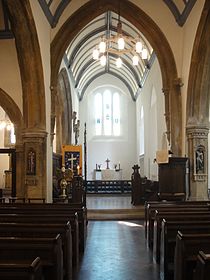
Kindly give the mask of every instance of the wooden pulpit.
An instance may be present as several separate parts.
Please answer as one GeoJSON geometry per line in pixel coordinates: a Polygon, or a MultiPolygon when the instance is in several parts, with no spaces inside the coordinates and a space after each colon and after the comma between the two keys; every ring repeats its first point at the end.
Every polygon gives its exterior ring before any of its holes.
{"type": "Polygon", "coordinates": [[[189,193],[189,159],[186,157],[170,157],[168,163],[162,163],[158,165],[159,187],[159,196],[161,200],[185,200],[189,193]]]}

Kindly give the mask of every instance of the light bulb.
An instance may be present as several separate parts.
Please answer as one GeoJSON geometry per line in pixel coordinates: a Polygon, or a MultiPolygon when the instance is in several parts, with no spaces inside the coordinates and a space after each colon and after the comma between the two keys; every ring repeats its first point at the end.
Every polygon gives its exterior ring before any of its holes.
{"type": "Polygon", "coordinates": [[[100,58],[100,60],[101,66],[105,66],[106,64],[106,56],[104,55],[103,54],[100,58]]]}
{"type": "Polygon", "coordinates": [[[97,60],[99,57],[99,53],[98,49],[94,49],[93,52],[92,56],[94,60],[97,60]]]}
{"type": "Polygon", "coordinates": [[[100,53],[104,53],[106,49],[106,43],[103,41],[101,41],[99,45],[99,51],[100,53]]]}
{"type": "Polygon", "coordinates": [[[142,47],[143,47],[142,43],[139,41],[137,42],[136,43],[136,52],[139,53],[142,51],[142,47]]]}
{"type": "Polygon", "coordinates": [[[122,65],[122,61],[120,57],[118,57],[116,61],[116,65],[119,69],[122,65]]]}
{"type": "Polygon", "coordinates": [[[147,59],[148,55],[147,49],[145,47],[142,51],[142,59],[147,59]]]}
{"type": "Polygon", "coordinates": [[[140,58],[136,55],[132,57],[134,58],[131,60],[133,60],[133,64],[134,66],[138,65],[139,59],[140,58]]]}
{"type": "Polygon", "coordinates": [[[119,50],[123,50],[125,46],[125,42],[123,38],[121,36],[118,40],[118,48],[119,50]]]}

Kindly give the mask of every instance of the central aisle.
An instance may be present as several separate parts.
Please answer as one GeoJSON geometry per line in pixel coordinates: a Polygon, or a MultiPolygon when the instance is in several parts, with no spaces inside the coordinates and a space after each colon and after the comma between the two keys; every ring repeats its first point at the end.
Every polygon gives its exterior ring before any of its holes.
{"type": "Polygon", "coordinates": [[[159,275],[158,268],[152,261],[151,256],[146,246],[144,232],[143,221],[89,221],[88,226],[88,235],[86,247],[84,255],[82,259],[80,269],[78,275],[77,280],[159,280],[159,275]]]}

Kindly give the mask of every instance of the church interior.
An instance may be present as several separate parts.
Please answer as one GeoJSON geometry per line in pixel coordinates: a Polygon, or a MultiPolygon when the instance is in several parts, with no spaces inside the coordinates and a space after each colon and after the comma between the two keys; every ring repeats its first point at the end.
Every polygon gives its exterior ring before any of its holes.
{"type": "Polygon", "coordinates": [[[123,280],[136,279],[163,280],[207,279],[210,272],[210,224],[209,203],[210,183],[208,176],[210,169],[209,159],[210,141],[209,136],[210,78],[210,0],[56,0],[0,0],[0,247],[0,277],[5,280],[19,279],[54,280],[123,280]]]}

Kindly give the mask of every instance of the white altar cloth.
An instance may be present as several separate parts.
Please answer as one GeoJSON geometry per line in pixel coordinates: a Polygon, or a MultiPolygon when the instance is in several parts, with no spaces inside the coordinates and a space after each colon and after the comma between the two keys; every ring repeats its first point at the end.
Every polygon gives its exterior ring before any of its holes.
{"type": "Polygon", "coordinates": [[[117,171],[114,169],[102,169],[101,171],[95,170],[94,171],[94,179],[97,180],[122,180],[122,169],[121,169],[118,171],[117,171]]]}

